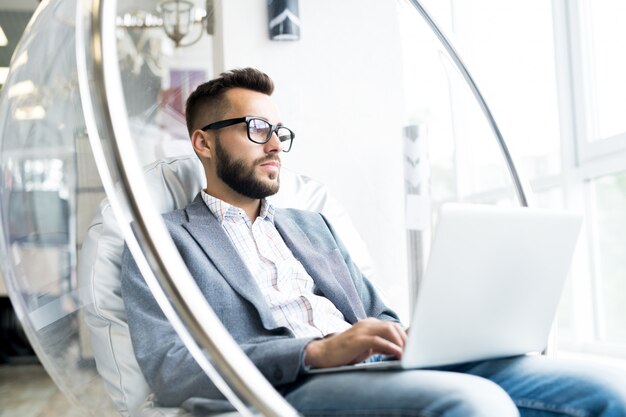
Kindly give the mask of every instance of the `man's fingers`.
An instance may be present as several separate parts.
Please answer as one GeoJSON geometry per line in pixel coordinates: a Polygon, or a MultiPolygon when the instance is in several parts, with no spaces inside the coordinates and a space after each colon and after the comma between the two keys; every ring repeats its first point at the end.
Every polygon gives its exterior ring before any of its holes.
{"type": "Polygon", "coordinates": [[[382,337],[378,336],[373,336],[370,341],[373,353],[395,356],[401,358],[403,350],[402,347],[382,337]]]}
{"type": "Polygon", "coordinates": [[[306,359],[307,363],[316,367],[324,367],[341,365],[360,362],[366,359],[373,354],[383,354],[401,358],[406,340],[406,332],[399,324],[371,318],[360,321],[346,331],[327,338],[311,342],[307,347],[307,354],[306,359]]]}
{"type": "Polygon", "coordinates": [[[390,327],[392,331],[395,335],[393,341],[401,347],[404,348],[404,346],[406,342],[406,337],[407,337],[406,333],[402,327],[397,323],[390,323],[390,327]]]}
{"type": "Polygon", "coordinates": [[[394,323],[393,322],[394,326],[399,333],[402,339],[402,347],[403,345],[403,348],[406,343],[407,337],[407,333],[403,327],[398,323],[394,323]]]}
{"type": "Polygon", "coordinates": [[[375,335],[384,338],[403,349],[406,341],[406,333],[398,323],[389,322],[372,319],[360,322],[353,328],[369,335],[375,335]]]}

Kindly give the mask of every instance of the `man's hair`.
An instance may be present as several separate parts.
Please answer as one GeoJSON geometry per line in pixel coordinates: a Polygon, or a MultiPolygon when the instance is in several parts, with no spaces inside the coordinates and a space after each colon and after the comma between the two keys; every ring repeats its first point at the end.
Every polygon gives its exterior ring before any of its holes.
{"type": "Polygon", "coordinates": [[[269,95],[273,94],[274,84],[270,77],[264,73],[254,68],[245,68],[241,69],[235,69],[221,73],[219,77],[200,85],[196,89],[188,98],[186,102],[186,123],[190,136],[195,129],[203,126],[198,126],[200,119],[214,122],[226,112],[228,108],[228,103],[224,96],[229,89],[236,88],[243,88],[269,95]]]}

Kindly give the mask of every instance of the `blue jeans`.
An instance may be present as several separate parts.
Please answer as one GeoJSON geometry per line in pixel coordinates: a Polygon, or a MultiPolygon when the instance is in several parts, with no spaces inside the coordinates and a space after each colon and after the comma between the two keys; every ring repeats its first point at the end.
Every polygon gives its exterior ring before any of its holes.
{"type": "Polygon", "coordinates": [[[424,370],[374,371],[349,372],[308,376],[283,393],[288,401],[306,416],[355,416],[473,417],[626,417],[626,372],[580,362],[559,360],[540,356],[524,356],[512,358],[486,361],[424,370]]]}

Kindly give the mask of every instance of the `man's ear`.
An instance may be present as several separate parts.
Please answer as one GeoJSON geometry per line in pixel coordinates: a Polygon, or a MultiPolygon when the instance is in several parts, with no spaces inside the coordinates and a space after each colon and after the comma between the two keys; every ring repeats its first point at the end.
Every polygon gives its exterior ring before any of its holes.
{"type": "Polygon", "coordinates": [[[209,135],[205,132],[201,130],[197,129],[192,133],[191,140],[192,145],[196,153],[206,158],[211,158],[212,148],[211,150],[212,145],[210,141],[209,135]]]}

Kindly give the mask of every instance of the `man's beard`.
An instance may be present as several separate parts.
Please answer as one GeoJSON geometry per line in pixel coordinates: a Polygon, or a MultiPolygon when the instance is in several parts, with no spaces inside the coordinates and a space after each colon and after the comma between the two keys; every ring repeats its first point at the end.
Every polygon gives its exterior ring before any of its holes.
{"type": "Polygon", "coordinates": [[[259,180],[255,176],[255,168],[260,164],[269,161],[277,161],[278,157],[267,156],[256,160],[248,167],[244,161],[233,159],[221,145],[219,138],[215,143],[215,147],[217,160],[216,162],[217,174],[220,179],[236,192],[249,198],[260,199],[276,194],[278,192],[280,183],[278,172],[276,175],[276,182],[272,183],[265,183],[259,180]]]}

